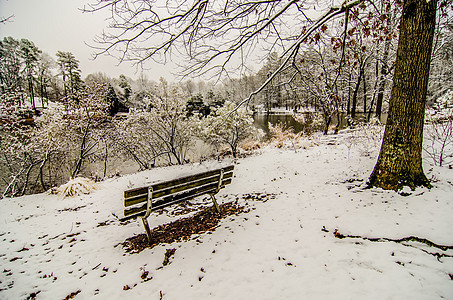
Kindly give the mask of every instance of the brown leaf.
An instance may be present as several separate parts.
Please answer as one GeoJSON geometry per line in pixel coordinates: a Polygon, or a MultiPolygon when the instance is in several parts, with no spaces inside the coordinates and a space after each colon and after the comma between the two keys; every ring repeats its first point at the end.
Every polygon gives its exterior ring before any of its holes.
{"type": "Polygon", "coordinates": [[[319,41],[321,36],[320,37],[320,33],[319,32],[315,34],[313,38],[314,38],[315,42],[319,41]]]}
{"type": "Polygon", "coordinates": [[[79,291],[73,292],[71,293],[64,298],[64,300],[72,299],[81,292],[81,290],[77,290],[79,291]]]}
{"type": "Polygon", "coordinates": [[[141,234],[128,239],[122,243],[122,245],[128,253],[138,253],[147,248],[152,248],[157,245],[163,243],[171,244],[176,241],[187,240],[194,234],[198,234],[202,232],[210,232],[214,231],[221,219],[227,216],[237,214],[245,211],[245,207],[237,204],[237,202],[231,202],[219,205],[221,213],[219,214],[211,207],[204,209],[190,217],[179,219],[173,222],[156,227],[151,232],[151,244],[148,240],[146,234],[141,234]]]}
{"type": "Polygon", "coordinates": [[[143,273],[141,275],[141,279],[146,279],[148,277],[149,271],[143,271],[143,273]]]}

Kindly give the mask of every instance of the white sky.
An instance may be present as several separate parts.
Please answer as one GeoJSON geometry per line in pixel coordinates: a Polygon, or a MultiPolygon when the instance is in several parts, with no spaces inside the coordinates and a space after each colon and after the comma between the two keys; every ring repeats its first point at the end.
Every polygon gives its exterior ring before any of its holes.
{"type": "MultiPolygon", "coordinates": [[[[80,63],[83,78],[92,73],[101,72],[111,77],[117,77],[121,74],[136,79],[142,70],[137,68],[129,62],[124,62],[118,65],[118,59],[107,56],[103,56],[93,60],[94,49],[90,48],[87,43],[93,45],[95,36],[100,34],[108,27],[108,10],[92,13],[84,13],[80,10],[89,3],[97,2],[93,0],[0,0],[0,17],[5,18],[14,14],[12,21],[0,24],[0,40],[9,35],[16,39],[26,38],[35,43],[38,48],[55,58],[55,54],[59,50],[73,53],[80,63]]],[[[177,71],[176,65],[171,63],[165,66],[149,61],[144,64],[147,69],[143,71],[147,78],[156,81],[161,77],[173,82],[178,78],[172,73],[177,71]]],[[[258,56],[247,60],[248,67],[254,69],[259,68],[263,60],[258,56]]]]}
{"type": "MultiPolygon", "coordinates": [[[[0,38],[11,36],[16,39],[26,38],[35,43],[38,48],[55,58],[55,54],[59,50],[73,53],[80,62],[80,67],[83,77],[91,73],[102,72],[112,77],[118,77],[121,73],[134,79],[139,76],[140,70],[137,71],[135,67],[128,63],[122,63],[119,67],[116,59],[105,56],[92,60],[93,50],[84,43],[92,43],[94,37],[107,27],[108,23],[105,19],[106,13],[86,14],[79,10],[91,0],[0,0],[0,17],[4,18],[14,14],[11,22],[0,24],[0,38]]],[[[146,66],[152,70],[144,72],[150,80],[158,80],[161,76],[171,80],[175,79],[170,72],[172,68],[150,63],[146,66]]]]}

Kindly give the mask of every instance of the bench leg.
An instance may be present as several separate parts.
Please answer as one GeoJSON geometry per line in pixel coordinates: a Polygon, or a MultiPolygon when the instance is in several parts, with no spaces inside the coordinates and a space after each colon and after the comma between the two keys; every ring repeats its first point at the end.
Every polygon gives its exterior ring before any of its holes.
{"type": "Polygon", "coordinates": [[[141,217],[143,223],[147,236],[149,242],[151,243],[151,233],[150,228],[148,223],[147,218],[143,217],[141,217]]]}
{"type": "Polygon", "coordinates": [[[214,194],[210,194],[211,198],[212,201],[218,213],[220,213],[220,209],[218,204],[215,198],[214,194]]]}

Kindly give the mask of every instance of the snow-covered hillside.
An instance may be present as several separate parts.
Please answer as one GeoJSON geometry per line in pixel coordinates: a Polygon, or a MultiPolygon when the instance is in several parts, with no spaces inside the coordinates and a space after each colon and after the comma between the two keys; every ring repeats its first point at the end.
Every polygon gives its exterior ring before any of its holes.
{"type": "MultiPolygon", "coordinates": [[[[205,162],[199,165],[161,168],[109,180],[98,184],[97,190],[89,195],[62,199],[58,196],[43,194],[1,200],[0,221],[0,299],[144,299],[453,299],[453,249],[441,249],[427,244],[453,245],[453,171],[447,167],[433,167],[426,161],[425,172],[432,180],[433,188],[399,193],[377,189],[363,189],[377,157],[377,144],[351,143],[351,132],[335,136],[321,137],[305,141],[306,149],[288,150],[268,147],[249,157],[237,160],[233,183],[219,193],[218,200],[223,203],[237,200],[250,211],[224,218],[215,231],[192,236],[188,241],[162,244],[135,254],[127,253],[121,245],[127,238],[144,232],[139,219],[123,225],[113,216],[123,209],[122,194],[127,188],[210,168],[215,162],[205,162]],[[416,241],[394,242],[375,238],[400,239],[413,236],[426,243],[416,241]],[[163,265],[166,249],[176,249],[168,264],[163,265]],[[262,199],[246,196],[254,193],[272,195],[262,199]],[[364,237],[339,239],[344,235],[364,237]]],[[[149,217],[150,226],[156,226],[183,217],[170,212],[154,213],[149,217]]],[[[193,207],[200,203],[210,204],[206,196],[191,202],[193,207]]]]}

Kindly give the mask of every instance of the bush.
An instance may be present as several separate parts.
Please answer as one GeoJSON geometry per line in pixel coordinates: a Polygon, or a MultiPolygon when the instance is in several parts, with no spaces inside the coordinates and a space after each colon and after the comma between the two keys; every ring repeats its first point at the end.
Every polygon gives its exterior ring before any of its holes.
{"type": "Polygon", "coordinates": [[[252,115],[243,107],[238,107],[232,102],[226,101],[223,107],[219,108],[211,115],[198,121],[195,130],[200,138],[204,141],[218,147],[225,145],[230,147],[233,157],[237,157],[238,146],[243,142],[250,139],[258,140],[263,133],[255,127],[252,115]]]}

